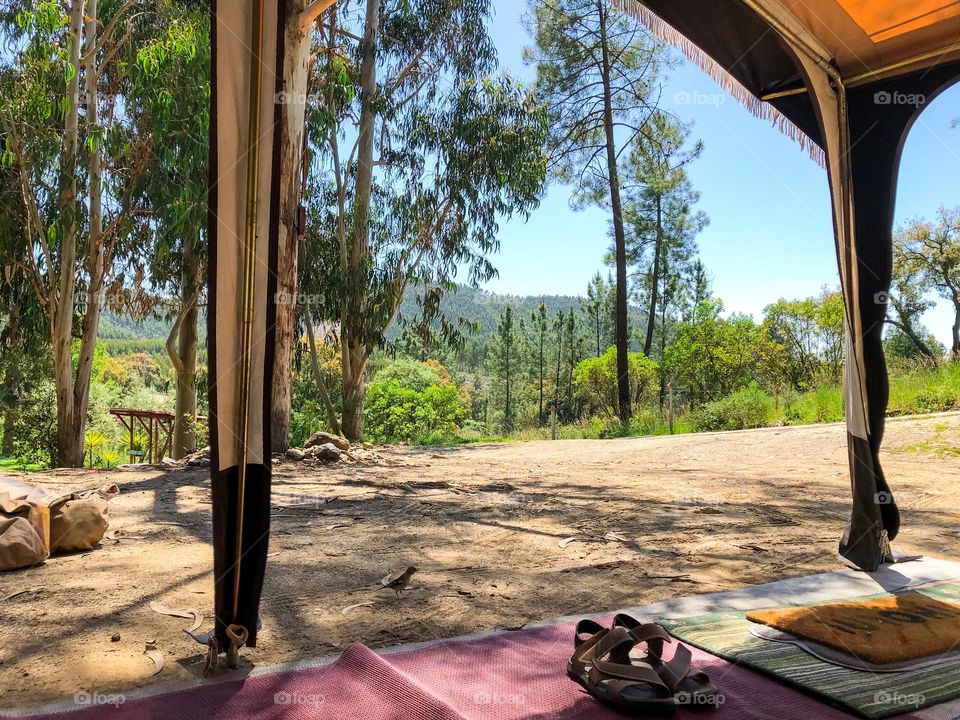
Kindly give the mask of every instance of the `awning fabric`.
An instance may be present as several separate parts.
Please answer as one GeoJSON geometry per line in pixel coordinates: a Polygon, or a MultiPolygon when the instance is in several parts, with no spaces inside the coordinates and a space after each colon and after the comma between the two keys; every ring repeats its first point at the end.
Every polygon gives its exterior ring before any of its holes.
{"type": "Polygon", "coordinates": [[[616,7],[639,18],[657,35],[679,47],[755,113],[771,119],[823,160],[828,172],[841,285],[846,307],[847,353],[845,399],[853,509],[839,546],[842,555],[863,569],[872,570],[893,557],[889,545],[899,531],[900,515],[878,460],[888,399],[888,381],[882,346],[882,334],[892,270],[892,228],[896,182],[902,145],[913,121],[936,94],[960,79],[960,1],[951,0],[686,0],[610,0],[616,7]]]}
{"type": "Polygon", "coordinates": [[[265,571],[270,515],[270,405],[278,232],[279,176],[275,172],[280,133],[275,132],[281,106],[275,100],[282,88],[277,68],[282,66],[283,38],[277,18],[284,17],[284,0],[211,0],[212,70],[209,219],[209,301],[208,320],[210,429],[215,586],[216,634],[220,651],[228,649],[227,626],[235,625],[247,631],[246,645],[255,646],[258,626],[258,609],[265,571]],[[258,16],[262,11],[262,36],[255,32],[258,16]],[[257,115],[249,112],[252,101],[257,115]]]}

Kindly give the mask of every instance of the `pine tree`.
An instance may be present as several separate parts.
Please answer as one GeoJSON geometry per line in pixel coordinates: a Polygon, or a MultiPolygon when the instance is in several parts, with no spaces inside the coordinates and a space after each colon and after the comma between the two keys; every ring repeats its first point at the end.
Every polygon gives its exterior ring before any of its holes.
{"type": "Polygon", "coordinates": [[[535,36],[535,46],[527,51],[528,58],[537,65],[537,90],[549,109],[550,131],[548,146],[551,173],[561,182],[574,184],[574,206],[597,205],[610,210],[613,229],[616,271],[616,335],[619,414],[622,423],[628,423],[631,412],[628,366],[628,305],[626,237],[622,205],[619,162],[622,151],[639,135],[651,136],[647,123],[659,96],[660,74],[669,57],[662,43],[656,42],[636,20],[616,9],[608,0],[533,0],[530,17],[535,36]]]}

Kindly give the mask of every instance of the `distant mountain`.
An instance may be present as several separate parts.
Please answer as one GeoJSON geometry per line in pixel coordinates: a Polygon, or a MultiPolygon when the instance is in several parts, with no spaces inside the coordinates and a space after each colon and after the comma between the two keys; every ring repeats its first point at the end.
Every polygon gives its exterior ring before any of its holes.
{"type": "MultiPolygon", "coordinates": [[[[517,316],[527,321],[542,301],[545,305],[551,319],[560,309],[567,313],[572,307],[579,310],[582,297],[563,295],[546,295],[526,296],[502,295],[462,285],[453,292],[447,293],[441,302],[441,310],[446,317],[453,319],[461,317],[480,324],[475,338],[484,339],[494,335],[500,316],[508,305],[512,305],[517,316]]],[[[101,319],[99,336],[103,340],[166,340],[174,321],[152,316],[141,322],[105,310],[101,319]]],[[[417,289],[410,288],[401,303],[400,314],[406,317],[415,317],[418,312],[417,289]]],[[[630,327],[642,327],[645,315],[638,307],[630,307],[630,327]]],[[[199,324],[199,340],[202,345],[206,340],[206,317],[202,312],[199,324]]],[[[389,339],[394,339],[400,332],[396,322],[387,333],[389,339]]]]}
{"type": "MultiPolygon", "coordinates": [[[[98,337],[102,340],[166,340],[174,322],[174,319],[166,319],[161,316],[151,316],[142,321],[119,315],[109,310],[104,310],[101,317],[98,337]]],[[[200,343],[205,343],[206,335],[206,316],[201,309],[198,325],[198,332],[200,343]]]]}
{"type": "MultiPolygon", "coordinates": [[[[476,337],[482,339],[492,336],[495,332],[500,316],[508,305],[512,305],[516,315],[527,321],[542,301],[546,305],[549,318],[554,317],[559,309],[567,313],[571,308],[579,310],[582,298],[578,296],[560,295],[520,296],[498,294],[460,284],[454,292],[447,293],[441,301],[441,311],[447,317],[453,319],[462,317],[480,324],[476,337]]],[[[406,317],[415,317],[418,311],[416,289],[409,289],[400,307],[400,314],[406,317]]],[[[630,327],[640,327],[646,314],[636,307],[630,307],[630,327]]],[[[400,331],[395,324],[387,334],[389,339],[395,338],[400,331]]]]}

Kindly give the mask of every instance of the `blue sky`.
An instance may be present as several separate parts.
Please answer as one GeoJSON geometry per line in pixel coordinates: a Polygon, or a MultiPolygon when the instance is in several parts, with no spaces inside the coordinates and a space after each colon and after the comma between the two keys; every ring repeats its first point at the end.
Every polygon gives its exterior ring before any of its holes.
{"type": "MultiPolygon", "coordinates": [[[[764,307],[780,298],[798,298],[817,294],[823,286],[836,287],[838,281],[826,173],[794,142],[738,104],[696,67],[684,61],[669,77],[663,103],[686,121],[694,121],[692,137],[704,140],[703,156],[689,168],[691,181],[701,195],[700,208],[710,216],[710,225],[699,237],[701,256],[714,278],[714,294],[722,298],[728,311],[748,312],[759,318],[764,307]]],[[[568,188],[552,186],[540,207],[526,223],[518,218],[500,225],[501,253],[493,260],[501,274],[484,286],[491,291],[512,294],[583,294],[590,277],[598,270],[606,271],[601,260],[607,247],[608,218],[602,210],[571,211],[568,188]]],[[[922,114],[908,137],[901,166],[895,222],[918,216],[932,217],[940,204],[960,205],[960,128],[950,129],[951,118],[960,117],[960,85],[955,86],[935,99],[922,114]]],[[[491,31],[504,66],[516,77],[531,81],[534,69],[523,65],[522,50],[530,41],[520,21],[526,5],[525,0],[493,0],[496,14],[491,31]]],[[[923,320],[944,344],[949,341],[952,312],[942,301],[923,320]]]]}

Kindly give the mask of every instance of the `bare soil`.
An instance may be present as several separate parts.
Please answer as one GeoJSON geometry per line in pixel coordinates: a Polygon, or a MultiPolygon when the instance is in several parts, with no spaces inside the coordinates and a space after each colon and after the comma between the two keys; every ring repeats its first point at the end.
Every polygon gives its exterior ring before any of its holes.
{"type": "MultiPolygon", "coordinates": [[[[538,442],[440,449],[382,448],[361,463],[311,467],[283,460],[275,468],[273,535],[262,606],[263,626],[258,649],[245,651],[245,663],[259,666],[338,653],[353,641],[381,647],[500,628],[513,629],[538,620],[653,602],[676,596],[717,591],[837,568],[836,545],[848,512],[849,488],[844,427],[828,425],[713,434],[598,441],[538,442]],[[379,578],[412,564],[420,569],[402,597],[377,587],[379,578]]],[[[68,700],[84,690],[105,693],[201,676],[204,650],[182,631],[192,621],[153,613],[148,603],[202,611],[212,624],[213,594],[209,479],[204,469],[60,471],[28,475],[28,481],[59,489],[77,489],[118,482],[122,492],[111,504],[111,528],[121,534],[93,551],[51,558],[41,567],[0,575],[0,709],[68,700]],[[166,661],[158,675],[144,649],[152,641],[166,661]]],[[[903,509],[904,527],[895,548],[956,559],[960,525],[960,414],[890,421],[882,461],[903,509]]]]}

